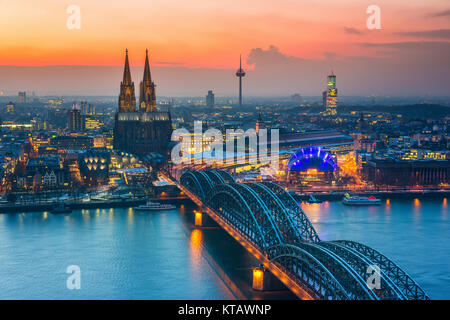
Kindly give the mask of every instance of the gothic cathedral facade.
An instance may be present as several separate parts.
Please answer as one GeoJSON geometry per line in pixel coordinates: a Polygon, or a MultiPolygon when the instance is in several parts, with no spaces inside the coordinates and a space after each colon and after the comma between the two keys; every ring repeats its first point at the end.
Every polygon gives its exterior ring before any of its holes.
{"type": "Polygon", "coordinates": [[[154,152],[167,155],[172,132],[172,128],[170,112],[158,112],[156,108],[156,102],[155,85],[151,78],[148,54],[146,50],[146,55],[143,80],[140,84],[140,89],[139,104],[137,108],[136,104],[135,89],[132,80],[128,57],[128,51],[126,51],[123,79],[120,85],[120,93],[118,103],[118,111],[115,116],[114,137],[114,149],[125,152],[141,156],[154,152]]]}

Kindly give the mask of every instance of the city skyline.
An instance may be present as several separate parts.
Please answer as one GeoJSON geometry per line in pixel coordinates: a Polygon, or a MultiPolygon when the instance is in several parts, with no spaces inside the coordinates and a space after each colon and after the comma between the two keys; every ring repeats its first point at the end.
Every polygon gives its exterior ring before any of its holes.
{"type": "Polygon", "coordinates": [[[338,300],[353,301],[450,299],[449,264],[450,236],[450,92],[447,85],[450,72],[450,0],[379,0],[376,4],[360,0],[230,0],[226,1],[138,0],[121,1],[43,0],[38,3],[0,0],[0,25],[4,31],[0,48],[0,257],[0,300],[171,300],[146,309],[181,318],[267,317],[281,319],[280,310],[294,315],[303,310],[297,300],[338,300]]]}

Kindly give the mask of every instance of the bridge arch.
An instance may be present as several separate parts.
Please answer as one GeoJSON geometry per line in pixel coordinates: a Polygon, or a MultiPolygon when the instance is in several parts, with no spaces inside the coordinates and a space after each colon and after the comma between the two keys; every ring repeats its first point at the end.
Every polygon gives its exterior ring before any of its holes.
{"type": "Polygon", "coordinates": [[[280,186],[274,183],[268,182],[263,182],[261,183],[274,192],[278,197],[285,205],[287,209],[286,213],[293,222],[298,229],[302,238],[303,242],[312,242],[321,241],[317,233],[312,224],[297,202],[295,200],[287,191],[280,186]]]}
{"type": "Polygon", "coordinates": [[[331,243],[338,243],[355,250],[374,262],[387,277],[398,287],[406,298],[406,299],[417,300],[428,300],[430,299],[423,289],[402,269],[397,264],[376,250],[363,244],[354,241],[346,240],[336,240],[331,243]]]}
{"type": "Polygon", "coordinates": [[[277,226],[283,238],[283,243],[299,243],[303,242],[302,236],[300,231],[302,227],[301,225],[296,225],[292,219],[288,212],[290,210],[284,202],[269,188],[265,185],[260,183],[248,183],[244,184],[255,191],[264,202],[269,209],[273,218],[273,220],[277,226]]]}
{"type": "Polygon", "coordinates": [[[267,249],[267,254],[270,261],[276,263],[279,268],[302,284],[309,293],[315,298],[329,300],[345,300],[351,298],[345,289],[332,273],[329,271],[325,265],[310,253],[297,245],[284,244],[273,246],[267,249]]]}
{"type": "Polygon", "coordinates": [[[210,193],[206,201],[207,205],[212,209],[219,213],[221,217],[236,228],[242,236],[243,236],[259,248],[265,248],[269,247],[273,239],[270,239],[269,230],[262,227],[260,222],[262,217],[259,215],[255,214],[251,204],[246,201],[239,191],[229,184],[220,184],[215,187],[213,192],[210,193]]]}
{"type": "Polygon", "coordinates": [[[231,183],[235,182],[235,181],[230,174],[224,171],[218,170],[203,170],[201,171],[188,171],[182,174],[180,178],[180,183],[185,187],[198,196],[203,200],[205,200],[208,193],[212,190],[215,185],[226,183],[231,183]]]}
{"type": "Polygon", "coordinates": [[[207,190],[205,190],[206,186],[204,185],[203,180],[204,179],[200,180],[198,172],[194,171],[186,171],[180,178],[180,183],[196,195],[202,199],[204,199],[206,194],[207,190]]]}
{"type": "MultiPolygon", "coordinates": [[[[264,242],[262,242],[258,239],[252,237],[255,235],[252,229],[247,226],[235,226],[239,229],[247,230],[253,232],[250,234],[246,234],[247,239],[256,245],[260,249],[263,251],[269,246],[283,242],[280,232],[273,220],[271,213],[260,196],[243,184],[233,183],[229,184],[223,184],[217,185],[211,191],[206,199],[206,204],[213,209],[223,214],[228,203],[232,203],[237,201],[241,201],[246,205],[240,207],[251,210],[238,212],[234,211],[226,212],[226,217],[231,218],[230,214],[237,216],[251,216],[253,221],[257,224],[257,228],[261,231],[264,242]],[[223,192],[226,188],[228,192],[223,192]]],[[[251,220],[245,219],[245,223],[251,220]]]]}
{"type": "Polygon", "coordinates": [[[250,205],[255,214],[259,217],[259,221],[260,225],[270,236],[272,245],[276,243],[283,243],[283,236],[280,231],[279,226],[276,222],[273,216],[273,213],[270,209],[266,204],[261,195],[256,192],[251,188],[250,189],[249,184],[237,183],[231,185],[237,190],[238,190],[243,197],[250,205]]]}
{"type": "MultiPolygon", "coordinates": [[[[377,263],[359,252],[336,242],[327,242],[329,241],[317,243],[321,246],[335,253],[348,264],[349,264],[354,271],[356,273],[361,277],[367,280],[370,275],[367,271],[370,266],[377,266],[377,263]]],[[[406,299],[406,297],[392,279],[380,268],[380,272],[375,270],[380,279],[380,288],[373,288],[371,289],[377,298],[393,300],[402,299],[406,299]]]]}
{"type": "Polygon", "coordinates": [[[370,290],[364,278],[352,268],[353,267],[338,255],[331,251],[321,246],[317,243],[309,243],[307,244],[302,244],[301,248],[308,252],[323,263],[345,289],[351,299],[378,300],[378,296],[370,290]]]}
{"type": "Polygon", "coordinates": [[[181,185],[182,185],[201,198],[203,198],[204,194],[204,191],[194,171],[187,171],[181,175],[180,180],[181,185]]]}
{"type": "Polygon", "coordinates": [[[233,183],[237,182],[235,180],[229,172],[222,170],[211,170],[213,171],[222,177],[226,182],[227,183],[233,183]]]}
{"type": "Polygon", "coordinates": [[[196,174],[201,185],[204,191],[204,195],[206,196],[214,186],[214,182],[211,179],[209,175],[207,175],[205,171],[198,171],[194,174],[196,174]]]}
{"type": "Polygon", "coordinates": [[[219,175],[216,171],[201,171],[209,177],[214,184],[214,185],[218,184],[222,184],[227,182],[221,177],[223,176],[219,175]]]}

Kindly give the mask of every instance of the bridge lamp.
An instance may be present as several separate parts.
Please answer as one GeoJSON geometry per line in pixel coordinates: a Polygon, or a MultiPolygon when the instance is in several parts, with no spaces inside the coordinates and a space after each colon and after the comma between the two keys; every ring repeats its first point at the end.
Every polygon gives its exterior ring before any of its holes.
{"type": "Polygon", "coordinates": [[[198,211],[194,211],[195,215],[195,226],[202,226],[202,213],[198,211]]]}
{"type": "Polygon", "coordinates": [[[252,288],[256,290],[260,290],[260,291],[264,290],[264,271],[259,267],[255,267],[257,268],[253,268],[253,277],[252,288]]]}

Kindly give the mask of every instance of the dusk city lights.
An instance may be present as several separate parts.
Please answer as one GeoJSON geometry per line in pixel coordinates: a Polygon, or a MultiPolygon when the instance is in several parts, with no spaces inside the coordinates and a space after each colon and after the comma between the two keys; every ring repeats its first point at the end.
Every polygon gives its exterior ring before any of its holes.
{"type": "Polygon", "coordinates": [[[446,0],[337,0],[265,0],[189,1],[173,0],[129,1],[84,0],[0,1],[1,40],[0,45],[0,300],[147,300],[142,306],[179,319],[204,319],[249,318],[286,319],[307,307],[314,313],[320,305],[300,300],[450,300],[450,46],[450,3],[446,0]],[[171,300],[159,305],[155,300],[171,300]]]}

